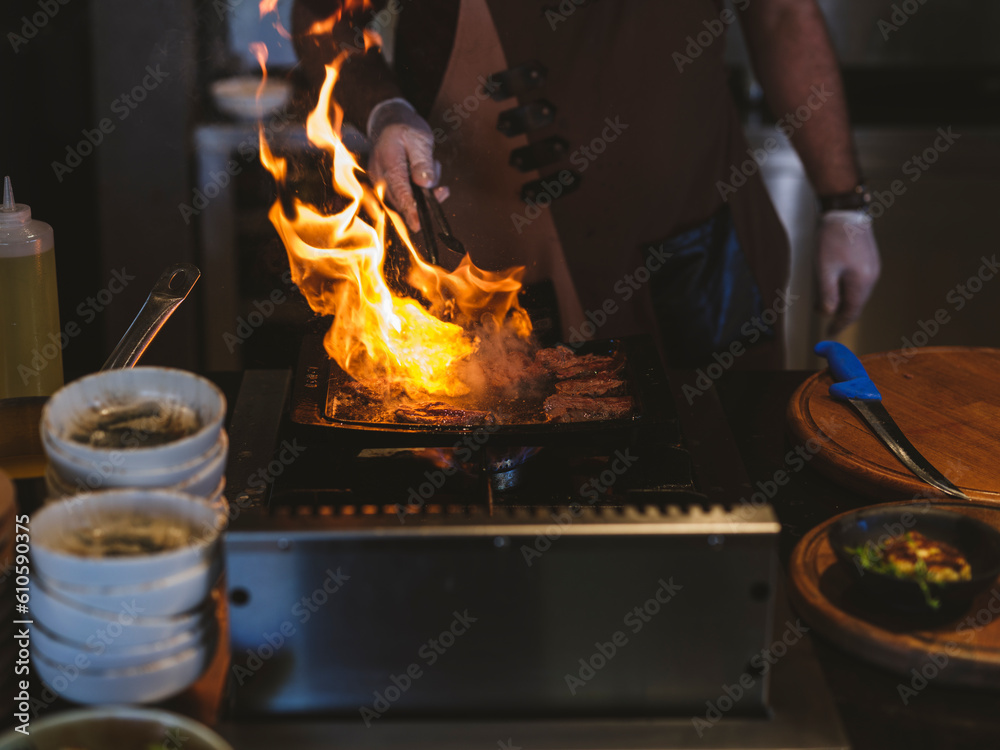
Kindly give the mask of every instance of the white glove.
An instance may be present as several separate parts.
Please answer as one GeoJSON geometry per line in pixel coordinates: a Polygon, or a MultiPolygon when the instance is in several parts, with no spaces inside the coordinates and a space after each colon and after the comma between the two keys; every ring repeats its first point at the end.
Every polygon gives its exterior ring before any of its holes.
{"type": "Polygon", "coordinates": [[[817,257],[817,267],[819,283],[819,307],[824,314],[833,316],[828,328],[828,335],[834,336],[858,318],[880,274],[881,265],[871,219],[865,212],[856,210],[835,210],[824,212],[820,218],[817,257]]]}
{"type": "Polygon", "coordinates": [[[372,148],[368,166],[369,175],[376,182],[385,181],[388,200],[403,217],[411,231],[418,232],[420,228],[417,210],[410,183],[429,188],[436,186],[440,175],[440,165],[433,157],[434,137],[430,127],[403,98],[394,98],[379,103],[372,111],[368,120],[367,129],[372,148]]]}

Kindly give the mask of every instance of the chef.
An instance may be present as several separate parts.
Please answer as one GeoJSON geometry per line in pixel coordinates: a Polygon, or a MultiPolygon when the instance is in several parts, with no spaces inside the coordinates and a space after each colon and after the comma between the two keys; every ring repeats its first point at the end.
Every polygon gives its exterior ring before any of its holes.
{"type": "Polygon", "coordinates": [[[367,169],[374,179],[386,182],[388,198],[415,231],[419,222],[410,183],[441,189],[451,226],[479,266],[490,269],[526,265],[526,283],[549,279],[555,286],[564,337],[570,342],[645,332],[658,334],[673,365],[694,367],[725,351],[740,353],[740,366],[782,366],[782,323],[789,314],[805,314],[785,292],[789,263],[788,241],[763,184],[759,166],[772,151],[748,148],[727,83],[723,34],[739,17],[756,70],[780,129],[795,145],[822,205],[817,254],[820,305],[836,333],[858,317],[879,275],[880,261],[848,124],[844,92],[822,16],[813,0],[736,0],[731,8],[719,0],[649,1],[569,0],[559,3],[488,0],[390,0],[364,9],[340,8],[339,0],[297,0],[293,20],[295,38],[309,85],[318,91],[325,64],[344,48],[352,51],[333,93],[348,120],[367,133],[373,145],[367,169]],[[385,38],[388,55],[363,46],[365,30],[385,38]]]}

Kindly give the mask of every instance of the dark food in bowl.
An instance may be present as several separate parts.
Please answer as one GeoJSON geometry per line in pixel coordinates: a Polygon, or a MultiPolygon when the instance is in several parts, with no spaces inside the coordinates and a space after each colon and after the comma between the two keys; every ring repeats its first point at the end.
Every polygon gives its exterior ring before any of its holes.
{"type": "Polygon", "coordinates": [[[924,595],[926,603],[933,609],[938,609],[942,602],[932,594],[929,584],[939,584],[971,580],[971,568],[965,557],[951,545],[930,539],[919,532],[909,531],[891,538],[883,545],[871,543],[863,547],[845,548],[846,552],[856,557],[863,568],[878,573],[915,581],[924,595]]]}
{"type": "Polygon", "coordinates": [[[100,513],[88,519],[90,523],[79,528],[69,529],[63,532],[58,548],[60,552],[88,558],[123,557],[153,554],[171,551],[191,545],[198,537],[198,529],[187,521],[166,516],[157,516],[140,512],[100,513]]]}
{"type": "Polygon", "coordinates": [[[879,609],[890,608],[909,613],[947,612],[967,604],[981,591],[992,585],[1000,574],[1000,532],[992,525],[967,514],[928,504],[879,505],[848,513],[834,520],[829,529],[830,546],[842,564],[840,569],[856,578],[858,586],[879,609]],[[920,564],[917,549],[922,550],[923,560],[920,564]],[[930,566],[930,575],[921,571],[930,566]],[[968,565],[968,578],[963,572],[968,565]],[[891,559],[886,553],[892,549],[891,559]]]}
{"type": "Polygon", "coordinates": [[[163,404],[153,401],[137,403],[108,405],[90,411],[74,425],[69,437],[74,441],[97,448],[118,448],[151,447],[172,442],[196,433],[202,426],[199,416],[195,411],[182,404],[163,404]]]}

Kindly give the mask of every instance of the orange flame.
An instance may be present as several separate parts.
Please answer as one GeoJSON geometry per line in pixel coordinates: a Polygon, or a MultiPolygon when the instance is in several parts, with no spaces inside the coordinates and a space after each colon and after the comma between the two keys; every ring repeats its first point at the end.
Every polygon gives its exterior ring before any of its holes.
{"type": "MultiPolygon", "coordinates": [[[[326,77],[315,108],[308,117],[306,130],[309,141],[332,156],[334,188],[350,202],[342,211],[328,215],[294,197],[292,215],[286,214],[279,196],[268,215],[281,237],[289,257],[293,279],[314,311],[334,318],[324,341],[326,352],[348,373],[359,380],[377,379],[411,392],[457,396],[470,392],[457,367],[476,353],[481,336],[504,328],[525,339],[531,335],[531,322],[517,300],[523,266],[494,274],[477,268],[467,254],[452,273],[424,261],[413,246],[402,218],[384,205],[384,184],[373,188],[358,178],[364,172],[340,139],[343,111],[331,98],[346,52],[326,67],[326,77]],[[388,221],[404,243],[410,265],[407,281],[429,302],[429,309],[413,298],[398,295],[389,286],[383,273],[388,221]]],[[[260,127],[260,160],[274,177],[280,193],[286,189],[287,162],[272,152],[260,127]]],[[[258,54],[263,67],[266,56],[258,54]]]]}

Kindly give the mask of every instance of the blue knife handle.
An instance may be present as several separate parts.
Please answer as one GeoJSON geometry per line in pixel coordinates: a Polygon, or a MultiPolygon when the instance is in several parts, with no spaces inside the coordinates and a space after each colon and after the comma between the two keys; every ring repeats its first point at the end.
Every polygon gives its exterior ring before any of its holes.
{"type": "Polygon", "coordinates": [[[843,400],[881,401],[881,395],[867,373],[859,359],[844,345],[834,341],[821,341],[814,349],[816,354],[828,360],[830,370],[836,381],[829,389],[831,396],[843,400]]]}

